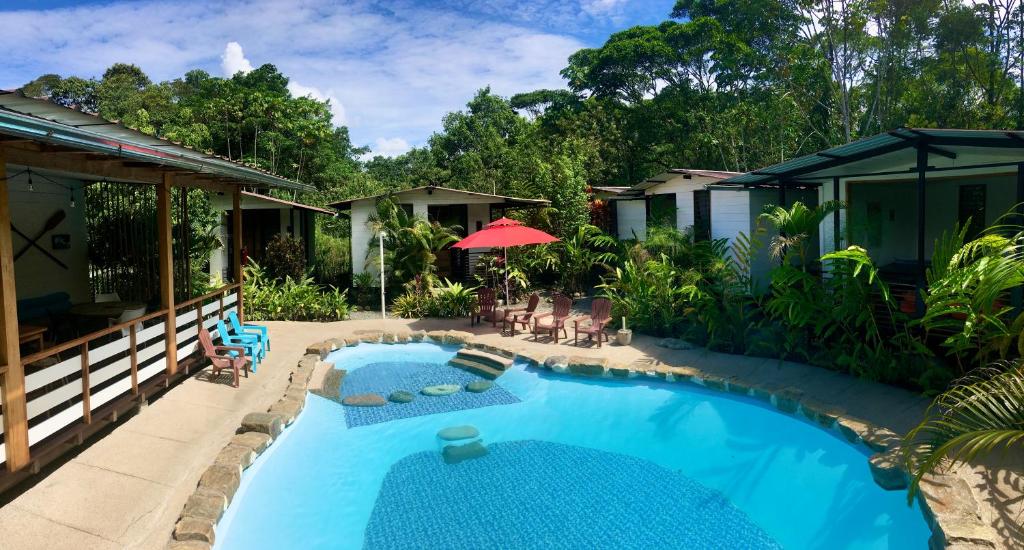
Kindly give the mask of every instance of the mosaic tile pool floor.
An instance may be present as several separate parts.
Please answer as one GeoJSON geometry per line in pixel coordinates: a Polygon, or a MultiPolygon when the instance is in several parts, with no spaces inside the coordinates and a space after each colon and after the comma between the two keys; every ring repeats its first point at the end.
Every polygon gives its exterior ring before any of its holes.
{"type": "Polygon", "coordinates": [[[379,362],[366,365],[347,373],[341,388],[341,398],[357,394],[374,393],[386,397],[396,390],[405,390],[417,395],[412,402],[404,404],[389,403],[381,407],[345,407],[346,424],[350,428],[405,418],[499,405],[519,403],[519,398],[501,387],[499,378],[491,389],[481,393],[462,391],[446,396],[425,396],[418,392],[426,386],[445,384],[455,384],[463,386],[470,382],[484,379],[476,375],[444,364],[415,362],[379,362]]]}
{"type": "Polygon", "coordinates": [[[401,460],[388,472],[373,509],[365,534],[364,549],[547,548],[573,549],[620,548],[765,549],[782,548],[723,495],[679,473],[635,457],[569,445],[538,441],[515,441],[490,445],[487,456],[452,465],[445,464],[438,452],[419,452],[401,460]]]}

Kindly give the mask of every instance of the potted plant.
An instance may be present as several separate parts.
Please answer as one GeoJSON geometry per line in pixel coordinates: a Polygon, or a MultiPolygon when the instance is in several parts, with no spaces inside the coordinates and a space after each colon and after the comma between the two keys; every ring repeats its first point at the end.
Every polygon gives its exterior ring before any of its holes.
{"type": "Polygon", "coordinates": [[[622,328],[617,331],[617,335],[616,340],[619,346],[625,346],[630,345],[632,338],[632,330],[627,328],[626,319],[623,315],[622,322],[622,328]]]}

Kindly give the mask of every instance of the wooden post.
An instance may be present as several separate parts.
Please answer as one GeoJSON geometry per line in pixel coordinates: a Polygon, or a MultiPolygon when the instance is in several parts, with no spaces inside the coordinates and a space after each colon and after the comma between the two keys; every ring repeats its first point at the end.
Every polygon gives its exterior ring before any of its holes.
{"type": "Polygon", "coordinates": [[[90,385],[89,356],[88,341],[82,343],[80,347],[81,369],[83,417],[85,424],[91,424],[91,390],[90,385]]]}
{"type": "MultiPolygon", "coordinates": [[[[232,235],[234,254],[233,260],[234,264],[235,282],[240,284],[243,282],[242,249],[242,227],[241,188],[236,186],[233,192],[233,209],[232,222],[233,224],[232,235]]],[[[243,298],[243,290],[239,286],[237,304],[239,318],[244,322],[243,298]]]]}
{"type": "Polygon", "coordinates": [[[129,327],[130,347],[130,372],[132,392],[133,395],[138,395],[138,365],[137,342],[137,337],[136,324],[134,323],[129,327]]]}
{"type": "Polygon", "coordinates": [[[16,294],[9,200],[9,186],[7,180],[5,152],[0,147],[0,367],[7,367],[1,379],[2,383],[3,426],[6,451],[6,466],[8,471],[16,471],[28,464],[30,459],[24,373],[21,361],[18,333],[17,300],[16,294]]]}
{"type": "Polygon", "coordinates": [[[174,303],[173,257],[172,244],[171,191],[174,176],[170,173],[164,173],[162,182],[157,185],[157,222],[159,275],[161,308],[167,310],[165,318],[165,345],[166,371],[169,376],[177,373],[176,318],[174,303]]]}

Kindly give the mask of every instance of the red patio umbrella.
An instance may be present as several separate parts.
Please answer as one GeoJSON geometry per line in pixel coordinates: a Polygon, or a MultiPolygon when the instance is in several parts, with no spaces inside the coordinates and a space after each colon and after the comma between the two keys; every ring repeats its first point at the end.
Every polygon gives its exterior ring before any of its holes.
{"type": "Polygon", "coordinates": [[[505,267],[505,280],[506,302],[509,298],[507,247],[555,242],[559,239],[542,231],[523,225],[519,221],[503,217],[488,224],[481,230],[452,245],[455,248],[467,249],[474,248],[493,248],[500,247],[504,249],[505,267]]]}

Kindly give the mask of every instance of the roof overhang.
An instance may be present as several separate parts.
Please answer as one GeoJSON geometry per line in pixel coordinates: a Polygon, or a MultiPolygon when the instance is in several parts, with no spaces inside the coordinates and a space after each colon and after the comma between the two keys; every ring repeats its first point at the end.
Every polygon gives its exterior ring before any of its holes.
{"type": "Polygon", "coordinates": [[[312,186],[287,179],[256,168],[205,153],[126,127],[119,123],[54,104],[46,100],[26,97],[19,92],[0,91],[0,142],[9,163],[50,169],[97,179],[102,177],[115,181],[153,182],[154,170],[175,173],[181,178],[180,184],[237,185],[252,187],[313,190],[312,186]]]}
{"type": "Polygon", "coordinates": [[[247,208],[256,209],[262,206],[269,209],[297,209],[330,216],[337,216],[337,211],[313,206],[305,204],[247,191],[241,191],[241,197],[242,207],[247,208]]]}
{"type": "Polygon", "coordinates": [[[469,197],[487,198],[491,204],[501,204],[511,208],[536,208],[548,205],[550,201],[543,199],[531,199],[476,192],[439,186],[422,186],[389,193],[365,196],[334,202],[329,205],[342,211],[351,208],[352,203],[364,200],[373,200],[389,196],[398,198],[421,191],[426,191],[428,195],[436,191],[465,195],[469,197]]]}
{"type": "Polygon", "coordinates": [[[723,180],[720,185],[754,188],[761,187],[780,187],[817,186],[834,179],[895,180],[916,178],[918,171],[918,151],[922,150],[927,153],[926,173],[955,172],[959,174],[984,174],[1000,171],[1024,163],[1024,132],[996,130],[921,129],[901,128],[895,130],[842,145],[723,180]]]}

